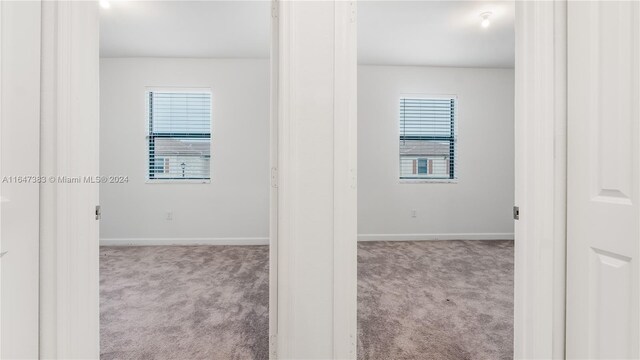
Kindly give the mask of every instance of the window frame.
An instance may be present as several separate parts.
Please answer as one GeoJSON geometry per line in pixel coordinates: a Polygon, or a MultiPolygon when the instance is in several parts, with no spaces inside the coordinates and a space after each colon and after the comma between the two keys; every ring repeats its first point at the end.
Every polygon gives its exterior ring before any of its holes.
{"type": "MultiPolygon", "coordinates": [[[[145,174],[145,184],[210,184],[212,180],[212,175],[211,171],[212,167],[213,139],[213,125],[214,109],[213,102],[214,102],[212,89],[208,87],[145,87],[144,94],[145,120],[145,157],[146,161],[145,174]],[[186,138],[200,138],[199,136],[204,139],[208,138],[210,143],[209,158],[209,174],[208,178],[199,179],[197,178],[154,178],[150,177],[149,169],[153,166],[155,159],[150,155],[151,133],[151,125],[149,107],[149,92],[198,93],[208,93],[210,97],[209,131],[208,136],[204,133],[190,133],[184,136],[186,138]]],[[[154,138],[163,136],[152,136],[154,138]]],[[[175,136],[164,136],[167,137],[177,137],[175,136]]]]}
{"type": "Polygon", "coordinates": [[[433,95],[421,93],[402,93],[397,99],[396,105],[398,108],[396,126],[396,138],[397,144],[396,151],[398,151],[397,160],[398,182],[401,184],[457,184],[459,180],[459,151],[458,146],[459,138],[458,134],[460,98],[455,94],[443,94],[433,95]],[[402,178],[401,157],[400,151],[401,145],[400,122],[400,106],[402,99],[432,100],[435,99],[439,100],[446,99],[454,101],[453,123],[452,126],[453,139],[441,139],[453,142],[453,146],[450,152],[451,162],[449,166],[453,168],[452,177],[448,178],[402,178]]]}

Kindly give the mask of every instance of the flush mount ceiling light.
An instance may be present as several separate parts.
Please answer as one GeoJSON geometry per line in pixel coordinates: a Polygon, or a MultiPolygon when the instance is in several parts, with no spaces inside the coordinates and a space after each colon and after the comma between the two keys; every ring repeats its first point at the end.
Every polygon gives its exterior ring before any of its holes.
{"type": "Polygon", "coordinates": [[[493,13],[491,12],[484,12],[480,14],[481,20],[482,18],[481,25],[484,29],[485,28],[489,27],[491,23],[490,21],[490,17],[491,17],[493,13]]]}
{"type": "Polygon", "coordinates": [[[102,8],[106,9],[110,8],[111,5],[109,1],[107,0],[100,0],[99,3],[102,8]]]}

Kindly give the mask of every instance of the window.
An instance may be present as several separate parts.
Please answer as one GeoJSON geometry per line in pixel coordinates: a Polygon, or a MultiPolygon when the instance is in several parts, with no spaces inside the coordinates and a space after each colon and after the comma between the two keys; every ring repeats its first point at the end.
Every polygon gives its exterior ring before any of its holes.
{"type": "Polygon", "coordinates": [[[428,172],[428,159],[418,159],[418,170],[417,174],[427,174],[428,172]]]}
{"type": "Polygon", "coordinates": [[[211,93],[203,91],[185,91],[174,90],[170,91],[147,91],[148,123],[148,180],[200,180],[205,181],[210,179],[211,135],[211,93]]]}
{"type": "Polygon", "coordinates": [[[456,97],[438,97],[428,98],[408,97],[400,99],[400,179],[407,180],[452,180],[457,179],[456,172],[456,144],[457,140],[456,129],[456,97]]]}

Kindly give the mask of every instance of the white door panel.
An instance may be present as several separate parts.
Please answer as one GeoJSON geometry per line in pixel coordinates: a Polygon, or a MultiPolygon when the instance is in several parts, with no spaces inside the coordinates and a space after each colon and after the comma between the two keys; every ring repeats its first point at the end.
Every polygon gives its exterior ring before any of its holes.
{"type": "Polygon", "coordinates": [[[638,3],[633,1],[586,1],[582,2],[569,2],[568,13],[568,236],[567,263],[567,357],[572,358],[638,358],[640,341],[638,332],[640,299],[638,291],[640,276],[638,264],[640,233],[640,214],[638,205],[640,185],[638,174],[640,165],[639,146],[639,59],[638,54],[640,35],[638,3]]]}
{"type": "Polygon", "coordinates": [[[0,259],[0,359],[38,358],[39,215],[39,184],[29,177],[39,175],[40,63],[40,1],[21,2],[1,1],[0,6],[0,179],[4,179],[0,184],[0,252],[7,252],[0,259]]]}

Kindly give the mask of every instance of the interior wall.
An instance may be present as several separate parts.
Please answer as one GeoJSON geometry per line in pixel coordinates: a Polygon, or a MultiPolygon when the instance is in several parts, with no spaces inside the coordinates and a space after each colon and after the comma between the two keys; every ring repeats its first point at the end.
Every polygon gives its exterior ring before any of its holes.
{"type": "Polygon", "coordinates": [[[269,215],[269,59],[180,59],[158,58],[103,58],[100,63],[101,116],[100,141],[100,172],[102,176],[128,176],[128,184],[100,184],[100,199],[103,212],[100,231],[103,244],[149,243],[187,243],[246,244],[250,243],[267,244],[269,215]],[[146,87],[209,87],[212,92],[212,139],[211,182],[207,184],[146,183],[147,155],[145,93],[146,87]],[[167,212],[172,212],[172,220],[167,220],[167,212]]]}
{"type": "MultiPolygon", "coordinates": [[[[103,244],[152,243],[267,243],[268,234],[269,170],[269,63],[267,59],[199,59],[101,58],[101,175],[122,175],[130,177],[127,184],[101,184],[100,191],[102,209],[101,236],[103,244]],[[212,152],[212,179],[210,184],[146,184],[145,179],[147,161],[144,95],[146,86],[159,87],[210,87],[213,93],[212,152]],[[170,210],[174,220],[166,220],[170,210]]],[[[514,147],[513,125],[514,109],[514,69],[452,68],[360,65],[358,75],[358,231],[360,240],[484,239],[513,239],[514,147]],[[458,95],[458,182],[453,184],[421,183],[401,183],[398,178],[398,100],[402,94],[458,95]]]]}
{"type": "Polygon", "coordinates": [[[512,207],[514,203],[514,69],[459,68],[392,66],[358,66],[358,230],[360,240],[481,239],[513,239],[512,207]],[[399,178],[399,100],[402,94],[445,95],[458,95],[458,183],[400,183],[399,178]]]}

